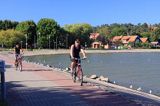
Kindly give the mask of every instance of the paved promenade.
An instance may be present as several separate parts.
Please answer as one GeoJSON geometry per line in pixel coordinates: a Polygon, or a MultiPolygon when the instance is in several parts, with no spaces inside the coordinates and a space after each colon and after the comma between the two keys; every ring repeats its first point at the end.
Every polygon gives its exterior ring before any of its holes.
{"type": "Polygon", "coordinates": [[[46,67],[38,65],[25,62],[23,62],[23,67],[24,67],[22,72],[16,71],[13,65],[14,61],[10,56],[0,54],[0,59],[4,59],[6,62],[7,68],[6,75],[6,79],[7,85],[6,83],[7,93],[7,99],[9,106],[160,106],[160,104],[159,103],[148,100],[141,101],[131,99],[131,97],[122,95],[119,93],[115,92],[111,90],[104,90],[99,87],[93,85],[89,83],[83,84],[85,85],[81,87],[78,83],[74,83],[71,79],[71,77],[66,74],[65,73],[54,70],[47,69],[46,67]]]}

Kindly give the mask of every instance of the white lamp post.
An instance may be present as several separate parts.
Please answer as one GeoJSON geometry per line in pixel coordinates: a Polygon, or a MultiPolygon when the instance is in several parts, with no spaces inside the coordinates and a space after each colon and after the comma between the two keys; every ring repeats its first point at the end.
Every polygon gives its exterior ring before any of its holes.
{"type": "Polygon", "coordinates": [[[21,41],[21,48],[22,50],[22,45],[23,41],[21,41]]]}
{"type": "Polygon", "coordinates": [[[67,33],[66,40],[66,50],[68,47],[68,35],[67,33]]]}
{"type": "Polygon", "coordinates": [[[49,36],[49,50],[50,48],[50,34],[49,36]]]}
{"type": "Polygon", "coordinates": [[[27,39],[28,39],[27,36],[28,38],[27,34],[25,34],[26,40],[26,51],[27,49],[28,44],[27,39]]]}
{"type": "Polygon", "coordinates": [[[36,45],[38,49],[38,39],[41,33],[39,31],[37,34],[37,44],[36,45]]]}

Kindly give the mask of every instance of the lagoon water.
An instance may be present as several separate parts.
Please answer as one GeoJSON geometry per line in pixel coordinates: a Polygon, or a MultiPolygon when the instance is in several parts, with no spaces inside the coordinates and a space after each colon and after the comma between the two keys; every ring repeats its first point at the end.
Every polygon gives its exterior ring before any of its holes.
{"type": "MultiPolygon", "coordinates": [[[[141,87],[143,91],[148,92],[150,91],[148,90],[152,90],[154,94],[156,94],[160,95],[160,53],[155,53],[151,52],[153,53],[115,53],[95,54],[88,54],[87,56],[87,60],[83,61],[82,62],[82,66],[85,74],[90,75],[94,74],[99,75],[108,76],[111,81],[115,81],[117,84],[122,85],[128,87],[133,84],[133,88],[136,89],[139,87],[141,87]]],[[[69,67],[70,61],[69,55],[67,54],[59,54],[55,55],[35,56],[29,57],[25,57],[25,61],[26,60],[33,62],[37,62],[45,64],[45,65],[48,64],[54,67],[58,67],[63,68],[69,67]]]]}

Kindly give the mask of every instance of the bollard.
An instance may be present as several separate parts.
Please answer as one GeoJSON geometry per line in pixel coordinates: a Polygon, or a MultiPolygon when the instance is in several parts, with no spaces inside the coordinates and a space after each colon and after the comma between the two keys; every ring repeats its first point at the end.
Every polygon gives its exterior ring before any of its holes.
{"type": "Polygon", "coordinates": [[[0,66],[1,80],[1,95],[2,101],[5,101],[6,97],[6,93],[5,82],[5,62],[2,60],[0,60],[0,66]]]}

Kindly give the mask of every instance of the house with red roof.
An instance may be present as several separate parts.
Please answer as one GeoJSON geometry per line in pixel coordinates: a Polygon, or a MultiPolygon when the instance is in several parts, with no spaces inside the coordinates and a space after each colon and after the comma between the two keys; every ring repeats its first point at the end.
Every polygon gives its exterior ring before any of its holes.
{"type": "Polygon", "coordinates": [[[122,36],[114,36],[112,39],[113,42],[116,42],[121,40],[122,36]]]}
{"type": "Polygon", "coordinates": [[[96,49],[101,47],[102,46],[102,42],[98,41],[100,42],[96,41],[91,44],[93,49],[94,47],[96,49]]]}
{"type": "Polygon", "coordinates": [[[104,45],[105,43],[105,37],[101,35],[98,33],[90,33],[90,39],[93,41],[91,45],[92,48],[97,48],[95,49],[102,47],[103,47],[107,48],[108,47],[104,45]]]}
{"type": "MultiPolygon", "coordinates": [[[[125,45],[126,46],[130,44],[131,46],[135,46],[136,43],[141,42],[142,42],[139,36],[137,35],[133,35],[129,36],[114,36],[112,40],[112,43],[117,46],[121,44],[125,45]]],[[[144,39],[143,38],[143,40],[144,40],[144,39]]]]}

